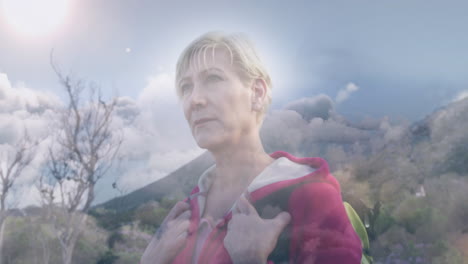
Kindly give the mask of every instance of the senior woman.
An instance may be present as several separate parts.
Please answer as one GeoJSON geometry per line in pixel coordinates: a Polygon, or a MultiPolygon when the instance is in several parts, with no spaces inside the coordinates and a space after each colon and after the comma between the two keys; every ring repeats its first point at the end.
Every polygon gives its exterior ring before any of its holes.
{"type": "Polygon", "coordinates": [[[271,101],[271,81],[253,46],[246,37],[240,34],[229,35],[217,32],[202,35],[192,42],[182,53],[177,64],[176,75],[176,90],[183,106],[184,114],[199,147],[206,149],[214,156],[215,164],[204,172],[188,198],[176,204],[170,212],[144,252],[140,263],[305,263],[360,263],[362,250],[360,240],[350,223],[343,205],[338,182],[329,172],[327,163],[322,158],[299,158],[282,151],[267,154],[262,145],[259,133],[265,113],[271,101]]]}

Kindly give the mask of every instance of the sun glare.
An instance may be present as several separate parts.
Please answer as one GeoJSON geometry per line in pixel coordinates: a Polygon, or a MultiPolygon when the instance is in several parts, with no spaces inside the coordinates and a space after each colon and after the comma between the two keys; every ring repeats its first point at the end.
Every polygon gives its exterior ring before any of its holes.
{"type": "Polygon", "coordinates": [[[69,4],[69,0],[0,0],[0,3],[2,3],[1,10],[8,24],[9,24],[13,27],[15,31],[32,36],[37,36],[49,33],[56,29],[64,20],[67,14],[69,4]]]}

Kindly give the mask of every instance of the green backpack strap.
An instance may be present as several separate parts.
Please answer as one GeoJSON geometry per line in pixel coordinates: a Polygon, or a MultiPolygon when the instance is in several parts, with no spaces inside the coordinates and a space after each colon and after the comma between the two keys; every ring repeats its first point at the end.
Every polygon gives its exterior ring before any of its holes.
{"type": "Polygon", "coordinates": [[[359,216],[354,209],[349,203],[345,202],[343,202],[347,214],[354,229],[358,235],[360,237],[363,249],[362,259],[361,260],[361,264],[369,264],[373,263],[373,260],[371,256],[366,253],[369,252],[370,246],[370,245],[366,229],[364,225],[359,216]]]}

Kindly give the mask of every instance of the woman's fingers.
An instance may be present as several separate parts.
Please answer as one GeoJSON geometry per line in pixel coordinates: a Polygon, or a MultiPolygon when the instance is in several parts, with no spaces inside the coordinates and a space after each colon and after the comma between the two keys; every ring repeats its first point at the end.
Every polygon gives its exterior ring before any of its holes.
{"type": "Polygon", "coordinates": [[[169,228],[170,227],[177,224],[181,222],[181,221],[190,220],[191,215],[191,211],[190,210],[186,210],[174,219],[170,220],[167,224],[169,228]]]}
{"type": "Polygon", "coordinates": [[[185,202],[178,202],[173,207],[163,222],[148,246],[143,255],[141,263],[153,263],[157,258],[162,263],[169,263],[186,244],[190,223],[190,215],[191,217],[190,206],[185,202]]]}
{"type": "Polygon", "coordinates": [[[175,219],[182,220],[189,220],[191,216],[191,211],[189,210],[187,210],[177,216],[175,219]]]}
{"type": "Polygon", "coordinates": [[[187,202],[177,202],[168,214],[161,225],[158,229],[155,235],[156,239],[159,240],[174,224],[181,220],[190,219],[191,213],[189,204],[185,203],[187,202]]]}
{"type": "Polygon", "coordinates": [[[176,238],[177,241],[185,241],[188,236],[188,231],[183,231],[183,232],[179,234],[176,238]]]}
{"type": "Polygon", "coordinates": [[[237,214],[241,214],[241,212],[238,206],[238,202],[236,202],[236,204],[232,210],[232,214],[234,215],[237,214]]]}
{"type": "Polygon", "coordinates": [[[241,213],[247,215],[253,214],[258,215],[258,214],[254,206],[246,199],[244,195],[241,195],[237,202],[237,206],[239,213],[241,213]]]}
{"type": "Polygon", "coordinates": [[[259,216],[257,211],[256,209],[245,196],[242,196],[242,198],[244,201],[244,203],[248,209],[248,210],[250,214],[254,214],[258,216],[259,216]]]}
{"type": "Polygon", "coordinates": [[[146,249],[142,257],[141,263],[155,263],[155,260],[159,260],[158,264],[159,263],[170,263],[170,262],[184,246],[186,244],[188,233],[188,229],[190,224],[189,220],[173,220],[169,222],[176,223],[171,225],[171,227],[165,226],[165,231],[161,237],[154,236],[150,243],[146,249]]]}
{"type": "Polygon", "coordinates": [[[274,226],[269,230],[272,230],[274,233],[274,237],[275,235],[276,239],[283,230],[289,223],[291,220],[291,216],[288,212],[284,211],[282,212],[281,212],[274,218],[270,220],[269,220],[272,226],[274,226]]]}
{"type": "Polygon", "coordinates": [[[181,233],[186,230],[188,230],[190,224],[190,220],[188,219],[173,219],[175,220],[171,220],[168,224],[168,229],[169,229],[172,236],[177,236],[181,233]]]}
{"type": "Polygon", "coordinates": [[[236,206],[238,213],[248,215],[250,214],[249,209],[246,205],[244,201],[242,195],[237,201],[236,206]]]}
{"type": "Polygon", "coordinates": [[[181,201],[180,201],[175,204],[175,205],[171,210],[168,215],[166,219],[169,221],[176,218],[182,213],[190,209],[190,205],[188,203],[181,201]]]}
{"type": "Polygon", "coordinates": [[[280,230],[284,229],[289,223],[291,220],[291,216],[288,212],[284,211],[282,212],[281,212],[273,219],[277,225],[280,230]]]}
{"type": "Polygon", "coordinates": [[[176,237],[175,236],[174,242],[176,246],[176,251],[179,252],[185,245],[187,241],[188,233],[188,231],[185,231],[181,233],[176,237]]]}

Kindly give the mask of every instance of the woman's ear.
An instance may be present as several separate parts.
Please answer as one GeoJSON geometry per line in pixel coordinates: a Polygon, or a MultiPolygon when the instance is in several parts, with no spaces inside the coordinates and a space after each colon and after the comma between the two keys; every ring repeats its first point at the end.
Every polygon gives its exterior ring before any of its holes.
{"type": "Polygon", "coordinates": [[[252,109],[256,111],[260,111],[264,106],[265,101],[267,92],[267,86],[266,82],[262,79],[255,79],[252,85],[252,109]]]}

